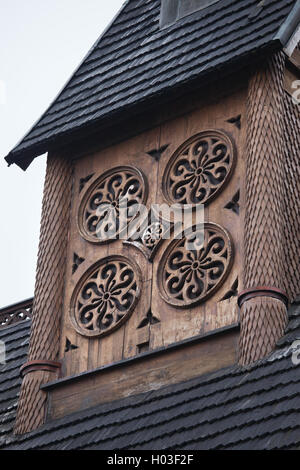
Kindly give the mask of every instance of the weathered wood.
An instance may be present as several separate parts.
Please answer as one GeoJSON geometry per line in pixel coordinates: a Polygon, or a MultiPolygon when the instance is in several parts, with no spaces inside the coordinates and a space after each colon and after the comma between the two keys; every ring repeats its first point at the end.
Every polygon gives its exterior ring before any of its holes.
{"type": "MultiPolygon", "coordinates": [[[[43,200],[41,228],[35,289],[28,361],[57,361],[60,349],[61,335],[60,327],[63,317],[63,304],[64,282],[67,277],[66,268],[72,185],[72,167],[71,163],[57,154],[49,154],[48,158],[43,200]]],[[[25,376],[23,380],[18,405],[17,417],[14,430],[16,434],[22,434],[37,428],[44,423],[45,411],[44,407],[46,398],[44,393],[40,391],[40,385],[48,381],[51,376],[55,378],[56,372],[32,371],[25,376]]]]}
{"type": "Polygon", "coordinates": [[[33,300],[32,298],[9,306],[4,308],[0,309],[0,329],[5,328],[10,325],[24,321],[32,318],[32,312],[33,300]]]}
{"type": "MultiPolygon", "coordinates": [[[[285,235],[283,214],[285,194],[284,181],[284,95],[283,88],[285,57],[281,52],[274,55],[254,73],[249,82],[247,110],[246,183],[246,204],[244,230],[245,253],[244,260],[244,288],[254,290],[260,286],[284,290],[285,280],[285,235]]],[[[276,299],[262,297],[250,298],[242,305],[241,314],[240,364],[249,364],[263,358],[275,348],[277,342],[284,332],[287,322],[287,315],[286,304],[276,299]]]]}
{"type": "Polygon", "coordinates": [[[238,331],[233,330],[214,335],[201,341],[188,343],[177,348],[171,348],[154,355],[146,355],[132,361],[122,363],[117,366],[107,367],[68,381],[44,387],[49,394],[48,419],[56,419],[74,412],[86,409],[101,403],[109,402],[173,384],[234,364],[237,358],[238,331]]]}
{"type": "Polygon", "coordinates": [[[89,153],[74,161],[74,188],[71,215],[71,226],[67,268],[63,323],[60,352],[64,365],[63,369],[66,376],[75,374],[127,358],[132,357],[148,348],[152,350],[224,326],[236,323],[238,319],[235,299],[219,306],[219,302],[228,292],[237,277],[241,278],[241,270],[243,253],[241,243],[241,218],[242,209],[235,195],[239,193],[243,198],[243,177],[244,165],[243,156],[244,134],[242,123],[244,118],[246,87],[224,98],[218,102],[211,98],[207,100],[205,108],[200,107],[175,119],[170,119],[158,127],[99,152],[89,153]],[[205,221],[219,224],[229,232],[234,250],[234,263],[224,281],[208,299],[203,302],[181,308],[168,304],[160,294],[161,287],[158,278],[161,261],[171,240],[164,240],[158,245],[152,260],[137,245],[128,245],[119,240],[104,244],[94,243],[84,231],[78,232],[78,217],[84,217],[83,202],[89,189],[94,187],[97,181],[101,182],[102,175],[119,175],[114,169],[122,168],[123,185],[125,178],[126,167],[135,168],[143,174],[149,188],[146,203],[148,210],[153,203],[164,204],[169,203],[165,196],[164,177],[172,155],[188,138],[210,129],[219,136],[217,129],[225,132],[224,137],[232,140],[237,155],[232,155],[232,169],[228,179],[218,189],[218,194],[205,204],[205,221]],[[109,335],[94,337],[87,331],[86,335],[74,330],[70,317],[70,305],[74,290],[88,269],[97,261],[104,259],[112,259],[117,255],[122,256],[138,266],[142,274],[139,298],[132,313],[122,325],[109,335]],[[63,353],[67,336],[79,348],[71,352],[63,353]],[[142,323],[149,321],[149,339],[141,338],[142,333],[139,327],[142,323]],[[74,261],[74,252],[83,261],[73,269],[74,261]],[[233,210],[224,206],[233,206],[233,210]],[[152,320],[147,319],[150,313],[152,320]]]}

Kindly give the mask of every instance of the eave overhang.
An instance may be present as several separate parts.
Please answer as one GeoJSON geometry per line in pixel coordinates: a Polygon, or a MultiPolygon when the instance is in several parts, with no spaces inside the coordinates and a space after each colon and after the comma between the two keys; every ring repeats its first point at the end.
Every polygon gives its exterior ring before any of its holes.
{"type": "Polygon", "coordinates": [[[267,42],[258,48],[250,51],[243,55],[238,55],[232,60],[220,64],[216,67],[208,68],[189,79],[180,83],[165,89],[161,92],[155,93],[130,105],[121,107],[105,114],[100,118],[86,124],[74,127],[69,131],[61,132],[56,135],[44,139],[24,149],[18,150],[12,150],[5,158],[9,166],[16,163],[24,172],[35,158],[48,152],[73,144],[80,140],[98,132],[112,127],[128,120],[128,117],[133,118],[139,114],[142,109],[145,113],[149,108],[158,107],[174,98],[175,93],[182,94],[193,87],[199,88],[205,86],[205,84],[214,79],[214,75],[218,74],[218,79],[220,78],[220,74],[225,76],[231,73],[253,65],[269,54],[283,49],[291,53],[292,46],[295,42],[295,35],[299,34],[300,18],[300,0],[297,0],[290,13],[272,40],[267,42]]]}

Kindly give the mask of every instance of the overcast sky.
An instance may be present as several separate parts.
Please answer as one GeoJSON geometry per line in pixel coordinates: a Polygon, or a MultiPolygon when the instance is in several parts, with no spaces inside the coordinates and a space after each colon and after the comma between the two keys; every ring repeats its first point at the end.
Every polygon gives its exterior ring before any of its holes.
{"type": "Polygon", "coordinates": [[[0,308],[33,296],[39,232],[40,216],[45,165],[45,157],[40,157],[34,161],[25,173],[15,165],[8,168],[4,158],[41,115],[55,97],[96,40],[123,4],[125,0],[0,0],[0,221],[0,308]]]}

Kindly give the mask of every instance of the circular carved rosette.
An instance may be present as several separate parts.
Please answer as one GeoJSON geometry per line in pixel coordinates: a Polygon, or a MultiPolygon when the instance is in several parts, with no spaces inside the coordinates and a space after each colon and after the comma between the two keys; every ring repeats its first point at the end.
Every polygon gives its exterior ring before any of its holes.
{"type": "Polygon", "coordinates": [[[153,250],[155,246],[159,243],[163,234],[163,225],[159,222],[154,222],[146,228],[142,236],[142,242],[145,247],[151,250],[153,250]]]}
{"type": "Polygon", "coordinates": [[[141,273],[139,267],[133,262],[122,256],[111,256],[97,262],[82,277],[74,291],[71,301],[71,306],[70,310],[71,320],[77,332],[85,336],[92,337],[99,337],[110,333],[120,327],[129,318],[135,307],[140,297],[141,273]]]}
{"type": "Polygon", "coordinates": [[[144,176],[140,170],[127,166],[117,167],[106,172],[93,182],[84,195],[79,208],[77,224],[79,231],[82,237],[88,241],[94,243],[106,243],[121,237],[128,229],[128,225],[138,214],[138,210],[141,204],[145,204],[148,194],[148,190],[147,183],[144,176]]]}
{"type": "Polygon", "coordinates": [[[233,261],[233,247],[230,236],[224,229],[217,225],[212,223],[205,223],[204,225],[191,227],[182,235],[181,239],[176,239],[171,242],[163,256],[159,267],[157,280],[160,294],[165,301],[169,304],[176,307],[182,308],[194,306],[204,301],[215,293],[218,288],[222,285],[228,274],[233,261]]]}
{"type": "Polygon", "coordinates": [[[207,203],[219,193],[231,176],[234,166],[236,158],[236,151],[235,146],[231,138],[223,132],[218,130],[210,130],[200,133],[192,137],[184,143],[175,151],[168,164],[164,173],[163,180],[163,191],[166,198],[170,204],[189,204],[193,206],[207,203]]]}

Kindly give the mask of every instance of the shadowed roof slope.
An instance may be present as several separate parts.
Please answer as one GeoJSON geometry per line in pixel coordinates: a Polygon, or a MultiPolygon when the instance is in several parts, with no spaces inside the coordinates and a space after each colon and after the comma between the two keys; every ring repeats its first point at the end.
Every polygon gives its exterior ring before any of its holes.
{"type": "Polygon", "coordinates": [[[12,434],[18,402],[18,398],[22,380],[20,376],[20,367],[27,361],[27,353],[29,341],[31,323],[30,319],[1,329],[0,330],[0,341],[5,344],[6,355],[5,364],[0,364],[0,449],[12,434]]]}
{"type": "Polygon", "coordinates": [[[82,411],[48,423],[38,430],[15,439],[11,436],[6,436],[6,444],[2,448],[16,450],[40,449],[55,450],[90,449],[107,450],[178,449],[183,450],[206,449],[277,449],[300,448],[300,365],[295,365],[292,360],[293,342],[300,339],[300,303],[295,303],[289,311],[290,321],[287,330],[287,335],[280,340],[277,350],[265,359],[247,368],[242,368],[236,365],[189,381],[113,402],[99,405],[94,408],[82,411]]]}
{"type": "Polygon", "coordinates": [[[52,147],[69,141],[78,135],[78,131],[89,130],[93,127],[102,125],[118,115],[126,116],[126,112],[134,110],[137,106],[161,95],[166,96],[170,90],[197,79],[206,77],[220,68],[230,70],[248,60],[254,54],[272,49],[279,49],[292,33],[291,28],[300,3],[293,0],[268,0],[263,3],[256,0],[221,0],[206,8],[183,18],[167,28],[159,29],[160,6],[161,0],[127,0],[120,12],[111,25],[101,37],[61,92],[41,118],[6,158],[8,163],[16,163],[25,170],[34,157],[47,151],[52,147]]]}

